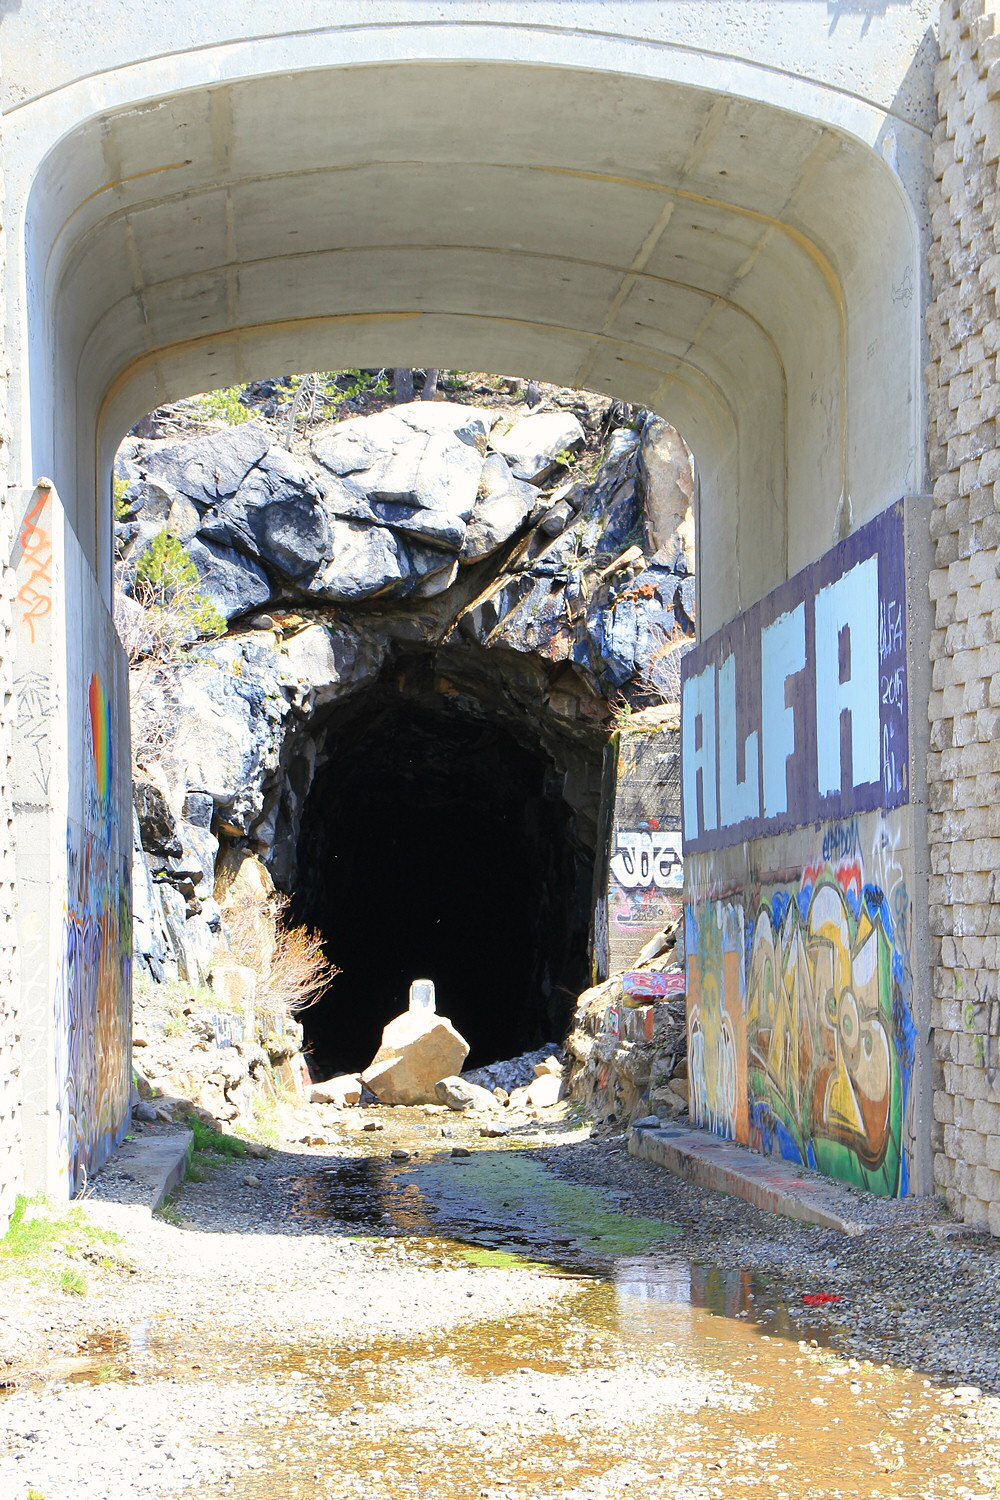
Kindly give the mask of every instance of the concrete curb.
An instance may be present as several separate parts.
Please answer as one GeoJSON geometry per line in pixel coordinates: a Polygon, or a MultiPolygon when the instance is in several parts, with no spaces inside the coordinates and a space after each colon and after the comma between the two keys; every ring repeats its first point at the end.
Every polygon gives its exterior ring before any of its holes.
{"type": "Polygon", "coordinates": [[[86,1199],[83,1204],[89,1216],[101,1225],[121,1231],[139,1222],[148,1220],[169,1194],[184,1178],[193,1135],[189,1129],[179,1129],[169,1134],[137,1137],[123,1142],[110,1163],[118,1176],[127,1178],[127,1189],[123,1184],[122,1197],[117,1202],[112,1196],[86,1199]]]}
{"type": "Polygon", "coordinates": [[[778,1158],[764,1156],[702,1130],[675,1125],[655,1129],[639,1127],[632,1129],[628,1142],[629,1154],[663,1167],[695,1185],[737,1196],[761,1209],[852,1236],[865,1232],[863,1205],[843,1186],[778,1158]]]}

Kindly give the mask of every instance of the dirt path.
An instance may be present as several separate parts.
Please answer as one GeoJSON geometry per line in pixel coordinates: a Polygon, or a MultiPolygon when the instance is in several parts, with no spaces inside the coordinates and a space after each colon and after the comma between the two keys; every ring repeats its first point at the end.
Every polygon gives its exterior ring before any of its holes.
{"type": "Polygon", "coordinates": [[[758,1496],[992,1497],[1000,1493],[997,1311],[998,1259],[991,1242],[940,1239],[923,1216],[857,1242],[791,1223],[698,1190],[568,1129],[522,1147],[481,1139],[473,1122],[416,1111],[370,1111],[368,1133],[360,1111],[334,1150],[278,1150],[266,1162],[236,1161],[181,1189],[172,1222],[155,1220],[129,1238],[134,1270],[102,1272],[86,1299],[28,1290],[0,1304],[0,1335],[12,1361],[0,1410],[0,1494],[7,1500],[124,1500],[131,1496],[335,1497],[360,1495],[453,1497],[758,1496]]]}

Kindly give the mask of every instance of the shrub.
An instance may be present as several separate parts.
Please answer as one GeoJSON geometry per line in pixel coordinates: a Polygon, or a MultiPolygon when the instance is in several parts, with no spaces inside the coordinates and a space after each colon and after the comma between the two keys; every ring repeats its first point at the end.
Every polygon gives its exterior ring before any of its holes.
{"type": "Polygon", "coordinates": [[[244,898],[224,907],[223,917],[232,952],[239,955],[239,961],[257,973],[259,990],[275,1008],[283,1009],[294,1015],[319,1000],[340,970],[326,955],[320,933],[288,920],[289,898],[278,893],[265,898],[244,898]]]}
{"type": "Polygon", "coordinates": [[[131,592],[135,607],[131,608],[123,601],[116,603],[116,626],[131,665],[149,658],[166,659],[180,646],[198,637],[215,636],[226,631],[226,619],[203,591],[197,569],[180,541],[164,529],[158,532],[137,563],[131,592]]]}
{"type": "Polygon", "coordinates": [[[241,387],[222,388],[203,394],[196,398],[207,416],[220,419],[231,425],[241,425],[249,419],[250,411],[240,398],[241,387]]]}

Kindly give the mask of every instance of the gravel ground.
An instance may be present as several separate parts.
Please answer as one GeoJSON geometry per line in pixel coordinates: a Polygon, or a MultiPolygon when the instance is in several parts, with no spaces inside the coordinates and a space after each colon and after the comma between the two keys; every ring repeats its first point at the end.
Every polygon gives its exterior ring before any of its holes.
{"type": "MultiPolygon", "coordinates": [[[[934,1207],[885,1210],[880,1227],[854,1240],[786,1221],[686,1184],[626,1154],[622,1140],[591,1141],[566,1126],[538,1133],[529,1152],[481,1139],[474,1121],[384,1109],[353,1112],[336,1146],[314,1151],[288,1145],[265,1160],[237,1160],[182,1188],[170,1217],[137,1227],[84,1299],[5,1280],[0,1315],[0,1354],[9,1367],[0,1409],[0,1494],[7,1500],[124,1500],[132,1495],[269,1497],[383,1495],[539,1500],[555,1496],[777,1496],[996,1496],[1000,1423],[1000,1258],[992,1241],[949,1237],[934,1207]],[[601,1240],[580,1234],[579,1220],[600,1205],[601,1240]],[[496,1252],[512,1239],[549,1272],[496,1252]],[[509,1167],[522,1197],[496,1199],[509,1167]],[[812,1308],[801,1298],[821,1291],[842,1300],[812,1308]]],[[[130,1188],[113,1169],[97,1180],[96,1193],[122,1198],[130,1188]]]]}

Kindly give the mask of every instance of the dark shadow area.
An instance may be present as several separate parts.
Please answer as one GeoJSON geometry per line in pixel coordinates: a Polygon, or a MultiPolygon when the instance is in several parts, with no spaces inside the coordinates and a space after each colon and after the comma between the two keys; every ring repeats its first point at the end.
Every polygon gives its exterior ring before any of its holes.
{"type": "Polygon", "coordinates": [[[302,819],[293,902],[295,918],[322,931],[330,956],[342,970],[325,999],[302,1014],[306,1048],[316,1077],[365,1068],[375,1054],[386,1022],[406,1007],[411,980],[430,977],[436,984],[438,1012],[448,1017],[470,1044],[469,1068],[514,1055],[564,1034],[573,995],[586,984],[591,864],[570,841],[571,812],[561,798],[561,782],[543,752],[531,753],[496,722],[467,716],[443,694],[417,702],[385,690],[368,695],[363,709],[327,740],[326,762],[318,768],[302,819]]]}

